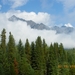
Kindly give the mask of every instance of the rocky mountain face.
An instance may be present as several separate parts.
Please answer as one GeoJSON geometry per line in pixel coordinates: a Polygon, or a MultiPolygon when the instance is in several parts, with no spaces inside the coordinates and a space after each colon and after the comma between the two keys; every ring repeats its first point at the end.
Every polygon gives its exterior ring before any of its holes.
{"type": "Polygon", "coordinates": [[[45,30],[43,29],[48,30],[55,30],[57,34],[58,33],[64,33],[68,34],[74,31],[75,29],[72,27],[67,26],[69,27],[65,26],[57,27],[59,26],[54,26],[50,28],[42,23],[39,24],[34,22],[35,21],[30,20],[26,20],[18,17],[14,15],[9,18],[8,19],[8,20],[13,22],[16,21],[22,21],[27,23],[27,26],[28,24],[31,28],[39,30],[45,30]]]}
{"type": "Polygon", "coordinates": [[[28,24],[31,28],[35,29],[42,30],[44,29],[49,30],[50,28],[42,23],[39,24],[34,22],[35,21],[29,20],[25,20],[21,18],[17,17],[14,15],[12,16],[7,20],[14,22],[15,21],[21,20],[19,21],[27,22],[27,26],[28,24]]]}
{"type": "Polygon", "coordinates": [[[64,33],[68,34],[74,31],[75,29],[72,27],[60,26],[62,27],[54,26],[50,29],[52,30],[55,30],[57,34],[58,33],[64,33]]]}

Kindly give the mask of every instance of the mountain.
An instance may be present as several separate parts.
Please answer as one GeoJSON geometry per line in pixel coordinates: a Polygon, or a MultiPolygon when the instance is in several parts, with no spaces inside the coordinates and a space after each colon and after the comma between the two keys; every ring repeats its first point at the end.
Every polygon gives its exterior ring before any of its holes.
{"type": "Polygon", "coordinates": [[[17,20],[22,21],[27,23],[27,26],[28,24],[31,28],[35,29],[42,30],[44,29],[49,30],[50,28],[42,23],[39,24],[34,22],[35,21],[29,20],[25,20],[21,18],[17,17],[15,15],[11,16],[8,20],[14,22],[15,21],[19,21],[17,20]]]}
{"type": "Polygon", "coordinates": [[[53,30],[55,30],[57,34],[58,33],[64,33],[68,34],[74,31],[75,31],[75,29],[72,27],[60,26],[62,27],[54,26],[50,29],[53,30]]]}
{"type": "Polygon", "coordinates": [[[40,23],[35,23],[35,22],[31,20],[27,20],[17,17],[14,15],[9,18],[8,19],[8,20],[13,22],[16,21],[22,21],[27,23],[27,25],[29,25],[32,29],[45,30],[43,29],[48,30],[52,30],[56,31],[57,34],[61,33],[65,33],[68,34],[74,31],[75,29],[73,28],[74,27],[68,24],[69,25],[60,26],[62,27],[54,26],[50,28],[42,23],[38,24],[40,23]]]}

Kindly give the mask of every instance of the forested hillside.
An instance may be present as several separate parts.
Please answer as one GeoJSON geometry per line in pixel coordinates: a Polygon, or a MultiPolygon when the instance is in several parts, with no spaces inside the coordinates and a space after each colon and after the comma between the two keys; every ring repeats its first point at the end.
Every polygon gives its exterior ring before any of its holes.
{"type": "Polygon", "coordinates": [[[17,45],[15,42],[15,37],[13,37],[12,32],[9,32],[9,38],[7,44],[6,41],[6,31],[4,28],[1,33],[0,40],[1,38],[0,43],[0,75],[75,75],[75,51],[74,47],[73,49],[64,49],[63,45],[61,42],[60,44],[56,43],[51,43],[50,46],[47,45],[44,38],[43,41],[39,35],[36,40],[30,43],[29,44],[29,39],[26,39],[26,41],[24,45],[23,44],[21,40],[21,38],[18,43],[17,45]]]}

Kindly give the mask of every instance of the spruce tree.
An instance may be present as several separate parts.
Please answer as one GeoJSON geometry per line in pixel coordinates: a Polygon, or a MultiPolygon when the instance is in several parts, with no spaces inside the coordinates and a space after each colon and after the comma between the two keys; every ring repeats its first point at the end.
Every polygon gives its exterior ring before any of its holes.
{"type": "Polygon", "coordinates": [[[8,58],[9,64],[9,68],[10,72],[9,70],[10,74],[11,75],[18,75],[18,64],[16,58],[16,52],[15,41],[12,34],[11,33],[10,31],[9,36],[8,49],[8,58]]]}
{"type": "Polygon", "coordinates": [[[31,63],[31,54],[30,45],[28,39],[26,39],[25,47],[25,51],[26,57],[27,58],[29,63],[31,63]]]}
{"type": "Polygon", "coordinates": [[[48,74],[47,73],[47,66],[45,65],[47,65],[48,53],[48,49],[47,45],[45,41],[45,39],[43,39],[43,44],[42,42],[43,50],[44,55],[43,53],[44,57],[43,63],[45,64],[43,64],[44,70],[44,75],[48,74]]]}
{"type": "Polygon", "coordinates": [[[31,44],[31,65],[34,70],[36,70],[36,65],[37,67],[36,62],[37,62],[36,59],[36,54],[37,54],[35,49],[35,45],[33,41],[31,44]]]}
{"type": "Polygon", "coordinates": [[[22,41],[20,39],[18,44],[17,48],[18,46],[19,59],[18,63],[19,65],[18,64],[19,70],[19,75],[34,75],[34,71],[31,66],[27,58],[27,56],[24,52],[24,48],[22,44],[22,41]]]}
{"type": "Polygon", "coordinates": [[[58,69],[59,63],[58,59],[59,61],[58,56],[58,52],[59,48],[58,43],[54,43],[53,47],[54,45],[54,53],[55,61],[55,65],[54,69],[55,67],[54,73],[55,71],[56,75],[59,75],[59,69],[60,71],[59,67],[58,69]]]}
{"type": "Polygon", "coordinates": [[[51,43],[48,56],[47,65],[47,75],[52,75],[53,69],[53,63],[54,65],[53,61],[54,57],[53,59],[54,55],[52,54],[54,54],[53,51],[53,47],[52,43],[51,43]]]}
{"type": "Polygon", "coordinates": [[[39,35],[36,40],[35,48],[37,55],[36,53],[36,57],[37,69],[36,69],[38,74],[40,75],[44,75],[44,65],[43,67],[44,63],[43,60],[44,62],[44,55],[43,50],[41,37],[39,35]]]}
{"type": "Polygon", "coordinates": [[[25,53],[24,52],[24,48],[21,40],[20,38],[18,45],[18,52],[21,58],[25,53]]]}
{"type": "Polygon", "coordinates": [[[1,75],[5,75],[3,74],[8,75],[9,73],[9,69],[8,65],[9,67],[7,57],[6,44],[6,30],[4,28],[1,33],[1,39],[0,52],[0,64],[1,66],[0,67],[2,70],[1,74],[2,73],[1,75]]]}
{"type": "Polygon", "coordinates": [[[49,49],[49,52],[47,64],[47,75],[58,75],[58,62],[55,56],[56,56],[55,52],[54,47],[52,44],[52,42],[49,49]]]}

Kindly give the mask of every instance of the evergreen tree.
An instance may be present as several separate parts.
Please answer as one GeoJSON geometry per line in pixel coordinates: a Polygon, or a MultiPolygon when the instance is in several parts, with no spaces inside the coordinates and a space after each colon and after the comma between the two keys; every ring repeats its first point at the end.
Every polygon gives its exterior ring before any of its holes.
{"type": "Polygon", "coordinates": [[[16,58],[16,52],[15,41],[12,34],[11,33],[10,31],[9,35],[10,33],[9,37],[8,48],[8,58],[9,64],[9,68],[10,72],[9,70],[10,74],[11,75],[18,75],[18,64],[16,58]]]}
{"type": "Polygon", "coordinates": [[[6,31],[7,30],[3,29],[1,35],[1,47],[3,51],[4,54],[6,51],[6,31]]]}
{"type": "Polygon", "coordinates": [[[20,68],[20,72],[19,75],[35,75],[34,71],[31,66],[27,61],[27,59],[23,56],[20,61],[19,64],[20,68]]]}
{"type": "Polygon", "coordinates": [[[20,38],[18,45],[18,52],[21,58],[22,57],[24,56],[22,55],[26,54],[24,52],[24,48],[21,40],[20,38]]]}
{"type": "Polygon", "coordinates": [[[52,42],[50,46],[49,53],[47,63],[47,75],[52,75],[53,69],[53,67],[52,69],[54,62],[53,64],[53,60],[52,62],[54,56],[52,55],[54,54],[53,51],[53,47],[52,42]]]}
{"type": "Polygon", "coordinates": [[[29,62],[28,61],[26,54],[24,52],[24,48],[22,44],[22,41],[20,39],[18,46],[19,59],[19,63],[18,61],[19,67],[19,75],[34,75],[34,71],[31,66],[29,62]]]}
{"type": "Polygon", "coordinates": [[[43,47],[43,51],[44,55],[43,53],[44,57],[44,61],[43,59],[44,66],[43,64],[44,70],[44,75],[46,75],[47,71],[47,66],[45,65],[47,65],[48,53],[48,49],[47,45],[45,41],[45,39],[43,39],[43,45],[42,43],[43,47]]]}
{"type": "Polygon", "coordinates": [[[27,58],[29,63],[31,63],[31,54],[30,45],[28,39],[26,39],[25,47],[25,51],[26,57],[27,58]]]}
{"type": "Polygon", "coordinates": [[[55,56],[55,51],[53,45],[51,44],[50,46],[48,58],[47,65],[47,75],[58,75],[58,63],[56,62],[58,62],[55,56]]]}
{"type": "Polygon", "coordinates": [[[40,75],[44,75],[44,65],[43,67],[44,63],[44,55],[43,50],[41,37],[38,36],[36,40],[36,47],[35,45],[36,52],[36,54],[37,52],[36,57],[37,69],[35,70],[39,70],[36,72],[40,75]]]}
{"type": "Polygon", "coordinates": [[[0,52],[0,68],[3,70],[0,70],[1,71],[0,74],[3,75],[5,74],[6,75],[10,74],[7,72],[9,71],[8,67],[8,65],[9,67],[7,58],[6,45],[6,31],[7,30],[3,29],[1,35],[1,39],[0,52]]]}
{"type": "Polygon", "coordinates": [[[61,65],[60,72],[59,70],[60,75],[64,74],[62,75],[68,75],[69,74],[69,70],[68,63],[66,57],[66,52],[65,51],[62,43],[60,43],[59,48],[59,65],[61,65]]]}
{"type": "Polygon", "coordinates": [[[37,66],[36,68],[37,65],[36,64],[37,61],[36,60],[36,54],[37,54],[35,49],[35,45],[33,41],[31,44],[31,65],[34,70],[36,70],[37,66]]]}
{"type": "Polygon", "coordinates": [[[59,48],[58,43],[54,43],[54,52],[55,64],[55,70],[54,70],[56,74],[57,75],[59,75],[59,71],[60,69],[58,67],[59,64],[58,59],[58,54],[59,56],[58,52],[59,48]]]}

